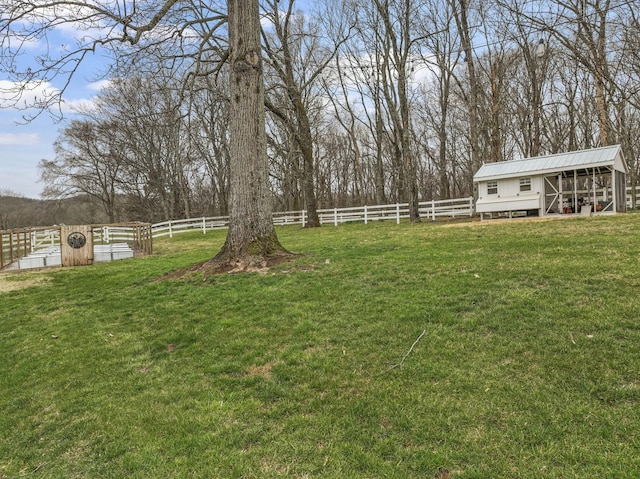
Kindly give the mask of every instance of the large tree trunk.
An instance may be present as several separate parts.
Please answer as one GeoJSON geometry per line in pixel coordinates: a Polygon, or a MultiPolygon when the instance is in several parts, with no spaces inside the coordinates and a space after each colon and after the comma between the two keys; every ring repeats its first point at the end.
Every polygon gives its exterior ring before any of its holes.
{"type": "Polygon", "coordinates": [[[230,224],[225,244],[214,260],[219,266],[242,270],[264,266],[269,258],[287,253],[277,239],[273,224],[271,200],[268,181],[268,164],[266,148],[264,89],[260,37],[259,8],[257,0],[228,0],[228,11],[230,55],[230,95],[231,101],[230,118],[230,224]]]}

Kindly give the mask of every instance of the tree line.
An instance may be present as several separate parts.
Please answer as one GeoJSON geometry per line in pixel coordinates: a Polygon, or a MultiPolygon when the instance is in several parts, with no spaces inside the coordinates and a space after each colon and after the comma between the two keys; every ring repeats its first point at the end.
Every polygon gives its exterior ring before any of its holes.
{"type": "Polygon", "coordinates": [[[27,198],[16,192],[9,190],[0,190],[0,231],[19,228],[42,227],[63,224],[100,224],[109,222],[100,205],[84,196],[78,196],[62,199],[51,199],[47,200],[27,198]]]}
{"type": "MultiPolygon", "coordinates": [[[[412,219],[418,220],[417,201],[473,195],[473,175],[482,163],[621,143],[629,166],[632,186],[637,185],[640,117],[640,26],[634,2],[609,0],[549,0],[523,3],[516,0],[370,0],[366,2],[331,0],[315,3],[312,10],[298,11],[294,0],[261,1],[261,35],[271,202],[275,210],[308,210],[311,226],[317,208],[407,201],[412,208],[412,219]]],[[[150,41],[141,49],[119,51],[109,85],[63,129],[55,146],[56,157],[39,163],[46,199],[83,194],[95,200],[110,221],[139,220],[155,222],[175,218],[228,213],[230,185],[230,71],[220,39],[199,50],[199,62],[190,62],[183,43],[194,41],[186,28],[178,40],[150,41]]]]}

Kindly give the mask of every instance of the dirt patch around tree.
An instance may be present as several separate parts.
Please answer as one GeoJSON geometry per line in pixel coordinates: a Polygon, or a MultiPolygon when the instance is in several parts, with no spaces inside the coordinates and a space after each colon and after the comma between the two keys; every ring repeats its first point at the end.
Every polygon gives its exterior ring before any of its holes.
{"type": "Polygon", "coordinates": [[[156,281],[160,281],[193,277],[201,274],[205,279],[209,276],[222,274],[249,273],[253,272],[264,274],[268,273],[272,267],[291,261],[302,255],[289,252],[282,252],[266,258],[251,256],[233,261],[224,261],[214,258],[197,263],[186,268],[183,268],[169,272],[160,277],[156,278],[156,281]]]}

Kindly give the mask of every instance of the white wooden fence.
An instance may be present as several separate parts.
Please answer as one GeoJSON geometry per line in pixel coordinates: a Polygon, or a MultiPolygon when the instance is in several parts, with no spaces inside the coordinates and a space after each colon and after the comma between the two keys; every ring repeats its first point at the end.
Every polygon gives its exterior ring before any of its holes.
{"type": "MultiPolygon", "coordinates": [[[[399,223],[403,219],[409,218],[409,207],[407,203],[401,204],[381,205],[341,208],[319,209],[318,213],[321,224],[335,226],[349,222],[362,222],[366,224],[371,221],[390,220],[399,223]]],[[[166,221],[152,225],[152,234],[154,238],[173,235],[196,230],[202,231],[205,235],[208,230],[224,229],[228,227],[228,216],[218,216],[166,221]]],[[[474,211],[473,197],[446,200],[434,200],[419,203],[419,211],[421,218],[434,221],[441,217],[453,217],[472,216],[474,211]]],[[[273,221],[275,226],[296,225],[305,226],[307,221],[306,210],[298,211],[277,212],[273,214],[273,221]]]]}
{"type": "MultiPolygon", "coordinates": [[[[140,249],[150,254],[151,250],[151,239],[192,231],[208,231],[228,228],[229,216],[219,216],[166,221],[152,225],[141,224],[92,225],[93,245],[107,245],[117,243],[135,243],[141,245],[140,249]]],[[[60,226],[0,231],[0,269],[32,253],[61,245],[60,226]]],[[[349,222],[391,221],[398,223],[403,219],[409,218],[409,208],[407,203],[401,204],[322,209],[318,213],[321,224],[335,226],[349,222]]],[[[447,200],[436,200],[419,203],[419,212],[422,219],[435,220],[440,217],[453,217],[472,216],[474,203],[472,197],[447,200]]],[[[308,214],[304,211],[277,212],[273,214],[273,221],[276,226],[293,225],[306,226],[308,214]]]]}

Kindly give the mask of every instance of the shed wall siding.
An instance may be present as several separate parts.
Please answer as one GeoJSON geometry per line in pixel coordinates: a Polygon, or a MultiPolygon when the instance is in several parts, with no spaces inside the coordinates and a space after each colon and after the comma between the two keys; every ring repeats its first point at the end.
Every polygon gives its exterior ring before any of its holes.
{"type": "MultiPolygon", "coordinates": [[[[515,178],[510,178],[497,180],[498,186],[498,195],[488,195],[487,190],[487,181],[480,181],[478,190],[480,198],[497,197],[503,197],[501,196],[509,197],[521,195],[520,188],[520,177],[515,178]]],[[[522,178],[531,178],[531,192],[523,192],[523,194],[532,193],[542,193],[544,190],[544,176],[522,176],[522,178]]]]}
{"type": "Polygon", "coordinates": [[[478,183],[479,198],[475,208],[478,213],[494,213],[512,211],[532,210],[534,209],[540,211],[543,207],[544,195],[542,195],[544,178],[543,176],[523,176],[523,178],[531,178],[531,191],[520,192],[520,177],[497,180],[498,184],[498,195],[487,195],[487,181],[482,181],[478,183]]]}

